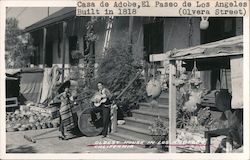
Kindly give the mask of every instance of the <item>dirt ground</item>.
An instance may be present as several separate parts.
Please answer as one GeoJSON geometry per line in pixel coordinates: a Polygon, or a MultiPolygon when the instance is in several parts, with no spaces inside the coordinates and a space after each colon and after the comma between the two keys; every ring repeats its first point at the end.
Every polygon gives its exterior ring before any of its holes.
{"type": "Polygon", "coordinates": [[[155,148],[144,148],[135,146],[131,146],[124,148],[120,148],[116,146],[108,145],[105,147],[98,147],[94,144],[102,144],[111,142],[115,142],[109,138],[102,138],[101,136],[91,137],[85,137],[85,136],[73,138],[73,139],[63,141],[58,139],[59,132],[57,131],[38,137],[37,138],[36,143],[33,143],[24,139],[24,135],[31,136],[37,135],[47,131],[54,130],[52,129],[43,129],[41,130],[31,130],[27,131],[9,132],[6,133],[6,152],[9,153],[153,153],[157,152],[155,148]]]}

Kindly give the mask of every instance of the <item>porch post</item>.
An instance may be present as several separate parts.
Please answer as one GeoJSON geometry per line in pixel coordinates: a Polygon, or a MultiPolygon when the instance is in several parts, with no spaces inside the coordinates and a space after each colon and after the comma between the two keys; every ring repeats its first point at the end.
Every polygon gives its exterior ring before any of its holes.
{"type": "Polygon", "coordinates": [[[176,76],[176,66],[175,61],[170,61],[170,65],[169,82],[169,145],[170,143],[169,149],[169,153],[176,153],[176,145],[175,147],[176,141],[176,86],[174,84],[176,76]]]}
{"type": "Polygon", "coordinates": [[[46,42],[47,30],[44,26],[43,31],[43,39],[42,54],[42,65],[44,69],[45,67],[45,63],[46,59],[45,61],[46,56],[45,58],[46,54],[46,42]]]}
{"type": "Polygon", "coordinates": [[[66,32],[67,22],[63,21],[62,25],[63,23],[63,31],[62,35],[63,33],[62,40],[63,46],[62,51],[63,55],[62,58],[62,79],[61,79],[63,84],[64,80],[65,70],[65,61],[66,47],[66,32]]]}
{"type": "Polygon", "coordinates": [[[132,53],[132,37],[133,27],[133,23],[134,17],[132,16],[130,17],[129,18],[129,30],[128,34],[129,38],[129,52],[132,53]]]}

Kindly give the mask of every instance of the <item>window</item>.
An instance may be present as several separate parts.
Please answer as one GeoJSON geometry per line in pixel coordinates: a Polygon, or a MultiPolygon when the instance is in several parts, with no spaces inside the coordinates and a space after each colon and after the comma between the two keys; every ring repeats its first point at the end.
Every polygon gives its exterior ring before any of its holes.
{"type": "Polygon", "coordinates": [[[77,40],[77,36],[70,36],[69,39],[69,61],[71,65],[77,65],[77,59],[73,59],[72,56],[72,51],[77,50],[78,50],[78,44],[77,46],[78,41],[77,40]]]}

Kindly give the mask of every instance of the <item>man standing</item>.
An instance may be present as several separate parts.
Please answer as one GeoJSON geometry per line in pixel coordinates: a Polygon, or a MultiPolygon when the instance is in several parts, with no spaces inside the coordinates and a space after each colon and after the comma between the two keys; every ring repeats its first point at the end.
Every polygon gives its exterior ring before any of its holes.
{"type": "Polygon", "coordinates": [[[110,98],[111,100],[111,94],[109,90],[102,85],[104,84],[100,82],[96,85],[98,86],[98,91],[95,95],[93,100],[94,104],[95,107],[91,110],[91,116],[92,122],[94,125],[97,118],[96,119],[96,114],[97,112],[101,112],[102,113],[103,123],[103,130],[102,132],[103,138],[107,136],[109,127],[110,119],[110,111],[111,103],[110,98]]]}

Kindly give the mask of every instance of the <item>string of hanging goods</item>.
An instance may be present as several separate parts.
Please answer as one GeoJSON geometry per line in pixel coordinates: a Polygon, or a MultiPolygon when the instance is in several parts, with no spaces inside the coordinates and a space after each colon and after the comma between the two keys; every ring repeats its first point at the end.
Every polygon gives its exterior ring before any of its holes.
{"type": "Polygon", "coordinates": [[[198,78],[198,77],[197,73],[198,75],[198,70],[196,60],[194,60],[194,65],[192,71],[192,75],[191,73],[192,78],[198,78]]]}
{"type": "Polygon", "coordinates": [[[150,69],[152,70],[150,71],[154,71],[149,74],[151,75],[152,73],[152,76],[148,83],[147,82],[146,91],[148,96],[154,99],[158,97],[161,93],[161,85],[159,80],[157,80],[156,73],[155,63],[153,59],[154,56],[151,56],[151,61],[152,61],[150,69]]]}

